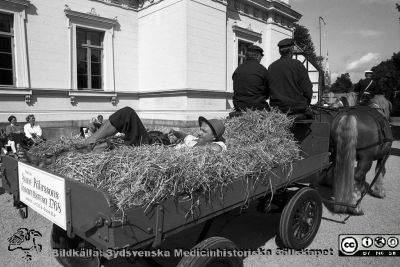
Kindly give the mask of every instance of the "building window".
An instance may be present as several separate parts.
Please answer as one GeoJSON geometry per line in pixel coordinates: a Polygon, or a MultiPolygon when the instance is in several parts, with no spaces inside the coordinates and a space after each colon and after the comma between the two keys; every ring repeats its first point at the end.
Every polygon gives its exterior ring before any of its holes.
{"type": "Polygon", "coordinates": [[[89,13],[84,13],[72,10],[67,5],[64,11],[69,21],[69,25],[71,42],[70,50],[71,58],[71,89],[84,90],[93,90],[114,91],[114,71],[113,44],[114,28],[119,24],[116,18],[111,19],[103,17],[96,13],[93,8],[89,13]]]}
{"type": "Polygon", "coordinates": [[[104,32],[89,30],[81,28],[77,28],[76,32],[77,48],[77,77],[78,89],[102,89],[103,87],[102,71],[103,67],[103,44],[104,32]]]}
{"type": "Polygon", "coordinates": [[[13,0],[11,1],[0,1],[0,86],[5,87],[15,87],[30,88],[28,65],[26,39],[26,10],[30,5],[30,1],[26,0],[13,0]]]}
{"type": "Polygon", "coordinates": [[[6,14],[0,13],[0,85],[14,85],[14,79],[13,56],[13,44],[14,40],[13,29],[13,16],[6,14]]]}
{"type": "Polygon", "coordinates": [[[242,41],[243,40],[239,40],[238,45],[238,65],[240,65],[245,61],[246,57],[247,49],[250,44],[251,46],[251,43],[242,41]]]}

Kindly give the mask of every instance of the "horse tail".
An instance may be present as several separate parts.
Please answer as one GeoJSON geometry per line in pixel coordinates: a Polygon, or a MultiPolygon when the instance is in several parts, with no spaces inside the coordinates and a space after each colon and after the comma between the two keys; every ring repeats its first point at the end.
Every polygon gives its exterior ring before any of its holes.
{"type": "MultiPolygon", "coordinates": [[[[336,133],[337,138],[336,155],[334,174],[334,191],[335,201],[344,203],[351,204],[353,196],[354,186],[354,164],[356,157],[357,135],[358,137],[357,122],[355,117],[351,115],[344,115],[339,121],[336,133]]],[[[336,212],[345,212],[347,208],[343,206],[335,206],[336,212]]]]}

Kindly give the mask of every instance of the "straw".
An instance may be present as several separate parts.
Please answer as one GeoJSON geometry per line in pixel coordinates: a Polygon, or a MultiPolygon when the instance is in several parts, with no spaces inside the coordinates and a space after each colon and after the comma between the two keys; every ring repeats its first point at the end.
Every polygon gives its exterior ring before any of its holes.
{"type": "MultiPolygon", "coordinates": [[[[35,148],[31,153],[42,159],[46,154],[51,153],[56,156],[55,162],[46,166],[49,170],[60,175],[74,179],[99,189],[108,194],[115,209],[124,211],[133,207],[151,208],[154,204],[161,203],[167,199],[183,196],[190,196],[194,201],[195,195],[202,194],[210,197],[216,194],[222,199],[226,188],[237,180],[242,181],[245,191],[244,200],[248,199],[252,191],[259,186],[273,187],[274,168],[281,167],[291,170],[292,163],[299,158],[299,148],[289,130],[293,122],[290,118],[276,110],[270,112],[262,111],[246,111],[243,116],[225,120],[226,129],[225,134],[227,151],[217,152],[206,146],[191,148],[186,148],[178,150],[173,147],[150,145],[145,145],[138,147],[118,146],[114,149],[96,153],[82,153],[74,149],[74,144],[84,141],[78,138],[61,138],[53,142],[48,141],[35,148]]],[[[288,177],[277,177],[282,180],[288,177]]]]}

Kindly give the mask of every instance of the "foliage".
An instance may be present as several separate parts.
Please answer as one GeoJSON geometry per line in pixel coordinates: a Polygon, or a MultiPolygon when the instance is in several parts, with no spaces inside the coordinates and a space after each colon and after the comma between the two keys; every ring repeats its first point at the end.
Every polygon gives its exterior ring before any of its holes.
{"type": "Polygon", "coordinates": [[[353,85],[351,81],[349,73],[344,73],[346,74],[341,74],[332,85],[331,87],[331,91],[335,93],[347,93],[351,91],[353,87],[353,85]]]}
{"type": "Polygon", "coordinates": [[[394,53],[390,60],[383,61],[372,68],[372,70],[374,73],[374,79],[377,83],[380,90],[393,104],[393,113],[400,114],[400,52],[396,52],[398,53],[394,53]]]}
{"type": "Polygon", "coordinates": [[[306,27],[296,23],[294,23],[295,28],[294,33],[294,39],[296,43],[304,52],[309,58],[309,59],[317,64],[322,68],[322,62],[324,58],[322,57],[317,56],[313,42],[310,34],[308,29],[306,27]]]}
{"type": "Polygon", "coordinates": [[[391,59],[393,63],[393,65],[398,69],[396,70],[400,70],[400,52],[396,53],[394,53],[391,59]]]}
{"type": "Polygon", "coordinates": [[[372,68],[372,70],[374,73],[374,79],[377,83],[380,90],[390,99],[393,95],[396,90],[400,90],[400,52],[393,54],[392,58],[388,60],[382,62],[372,68]]]}
{"type": "MultiPolygon", "coordinates": [[[[396,7],[399,12],[400,12],[400,4],[398,3],[396,3],[396,7]]],[[[400,18],[399,19],[400,21],[400,18]]]]}

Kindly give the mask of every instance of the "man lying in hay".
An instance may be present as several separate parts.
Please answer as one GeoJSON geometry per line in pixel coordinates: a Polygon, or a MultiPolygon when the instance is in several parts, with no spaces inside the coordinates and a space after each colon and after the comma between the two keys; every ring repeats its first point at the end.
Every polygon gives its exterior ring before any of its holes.
{"type": "MultiPolygon", "coordinates": [[[[108,143],[98,143],[98,141],[114,135],[118,132],[125,134],[125,145],[136,146],[155,143],[161,138],[153,133],[155,132],[148,132],[137,114],[131,107],[125,107],[112,114],[106,122],[92,135],[86,139],[84,143],[75,147],[79,150],[98,152],[102,151],[107,147],[108,143]]],[[[226,150],[225,140],[223,136],[225,129],[223,121],[216,119],[207,120],[206,118],[200,116],[198,119],[200,129],[197,137],[180,131],[170,130],[168,138],[164,137],[165,142],[161,143],[168,144],[170,143],[175,144],[177,149],[185,147],[190,148],[200,146],[209,146],[215,151],[219,151],[226,150]]]]}

